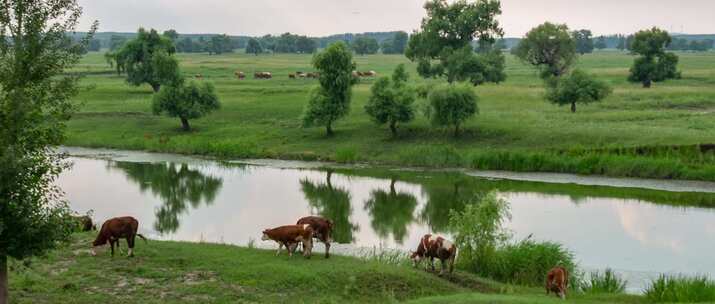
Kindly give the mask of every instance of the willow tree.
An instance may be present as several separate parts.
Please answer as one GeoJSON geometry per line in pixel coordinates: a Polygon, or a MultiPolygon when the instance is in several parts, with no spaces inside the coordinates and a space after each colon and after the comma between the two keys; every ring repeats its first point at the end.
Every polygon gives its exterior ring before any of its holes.
{"type": "Polygon", "coordinates": [[[75,225],[69,217],[70,211],[59,190],[54,184],[55,178],[66,167],[61,156],[51,148],[62,143],[64,132],[64,123],[75,109],[70,99],[77,93],[78,76],[66,71],[79,61],[86,46],[96,30],[97,24],[93,25],[88,34],[80,43],[68,43],[67,33],[74,32],[80,18],[82,10],[75,0],[4,0],[0,6],[0,304],[8,302],[8,259],[13,258],[18,260],[42,254],[56,247],[60,242],[68,239],[75,225]]]}

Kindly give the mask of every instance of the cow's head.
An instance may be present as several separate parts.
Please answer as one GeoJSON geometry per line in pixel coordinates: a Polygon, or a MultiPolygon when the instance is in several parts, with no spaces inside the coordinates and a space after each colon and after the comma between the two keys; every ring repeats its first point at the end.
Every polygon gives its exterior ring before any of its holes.
{"type": "Polygon", "coordinates": [[[268,236],[268,232],[269,230],[267,229],[263,231],[262,240],[265,241],[269,240],[271,238],[268,236]]]}
{"type": "Polygon", "coordinates": [[[411,252],[410,260],[411,259],[413,263],[414,268],[415,267],[417,267],[421,262],[423,258],[423,255],[417,252],[411,252]]]}

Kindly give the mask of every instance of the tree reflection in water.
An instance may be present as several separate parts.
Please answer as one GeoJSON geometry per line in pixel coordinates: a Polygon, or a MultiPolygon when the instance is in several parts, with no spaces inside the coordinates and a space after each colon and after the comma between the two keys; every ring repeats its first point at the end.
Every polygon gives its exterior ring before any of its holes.
{"type": "Polygon", "coordinates": [[[392,178],[389,192],[380,189],[371,191],[371,198],[367,200],[364,207],[371,217],[371,226],[382,239],[387,238],[391,232],[394,239],[398,244],[402,244],[407,235],[407,227],[414,221],[413,214],[417,205],[417,199],[411,194],[402,192],[398,193],[395,188],[395,184],[396,180],[392,178]]]}
{"type": "Polygon", "coordinates": [[[338,187],[332,186],[332,171],[327,171],[326,183],[314,183],[307,179],[300,180],[302,191],[311,208],[316,209],[314,213],[330,220],[334,222],[333,238],[337,243],[347,244],[352,243],[354,239],[353,234],[358,231],[359,227],[357,225],[350,222],[350,217],[352,213],[351,200],[351,196],[348,190],[338,187]]]}
{"type": "Polygon", "coordinates": [[[202,202],[207,206],[212,204],[223,183],[223,179],[205,175],[199,171],[190,169],[187,164],[165,163],[149,163],[115,162],[112,167],[120,169],[125,173],[130,180],[138,184],[142,192],[149,190],[163,201],[163,205],[156,211],[156,221],[154,227],[158,233],[172,233],[177,231],[180,225],[179,216],[187,210],[189,203],[192,208],[198,208],[202,202]]]}

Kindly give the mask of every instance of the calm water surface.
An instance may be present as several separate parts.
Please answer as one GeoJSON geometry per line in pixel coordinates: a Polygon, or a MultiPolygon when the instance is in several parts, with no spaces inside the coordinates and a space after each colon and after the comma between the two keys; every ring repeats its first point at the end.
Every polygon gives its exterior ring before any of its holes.
{"type": "MultiPolygon", "coordinates": [[[[71,154],[84,156],[71,158],[73,168],[62,175],[59,182],[75,211],[83,213],[93,209],[95,219],[101,221],[115,216],[131,215],[139,219],[141,233],[159,239],[215,242],[245,245],[253,239],[261,246],[274,246],[260,241],[261,231],[266,228],[293,223],[302,216],[318,213],[336,221],[335,239],[342,244],[336,250],[347,253],[363,248],[413,249],[422,235],[433,232],[448,235],[448,214],[451,209],[461,210],[474,196],[496,189],[511,203],[512,219],[509,224],[517,240],[532,235],[535,239],[559,242],[574,252],[581,266],[586,269],[614,268],[629,279],[629,291],[640,291],[648,279],[663,273],[706,274],[715,277],[715,188],[706,183],[667,183],[660,188],[689,191],[670,191],[630,188],[628,179],[618,180],[619,187],[595,186],[475,177],[463,173],[427,172],[380,169],[302,169],[225,163],[178,156],[101,150],[70,149],[71,154]]],[[[643,185],[642,181],[632,181],[635,186],[643,185]]]]}

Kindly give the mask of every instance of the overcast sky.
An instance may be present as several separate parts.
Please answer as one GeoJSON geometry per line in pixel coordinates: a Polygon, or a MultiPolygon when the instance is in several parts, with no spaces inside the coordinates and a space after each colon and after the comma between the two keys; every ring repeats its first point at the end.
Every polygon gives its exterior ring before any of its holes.
{"type": "MultiPolygon", "coordinates": [[[[403,30],[410,32],[418,27],[424,14],[423,0],[197,0],[78,0],[84,8],[82,30],[87,28],[92,20],[100,20],[100,31],[112,31],[133,32],[140,26],[162,30],[173,28],[182,33],[227,33],[233,35],[249,35],[253,36],[288,32],[313,36],[321,36],[339,33],[403,30]]],[[[596,34],[631,33],[647,27],[658,26],[671,31],[697,34],[715,33],[715,0],[502,0],[503,14],[500,19],[508,37],[520,37],[531,28],[545,21],[549,21],[568,24],[572,29],[589,28],[596,34]]]]}

